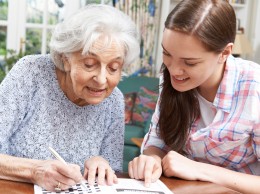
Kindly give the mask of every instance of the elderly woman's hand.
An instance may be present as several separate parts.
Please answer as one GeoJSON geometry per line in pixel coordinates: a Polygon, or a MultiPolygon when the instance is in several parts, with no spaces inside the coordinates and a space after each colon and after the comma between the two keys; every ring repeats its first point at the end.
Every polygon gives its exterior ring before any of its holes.
{"type": "Polygon", "coordinates": [[[79,182],[84,179],[80,172],[80,167],[77,165],[73,164],[69,164],[67,165],[57,160],[47,160],[45,161],[41,161],[33,168],[32,175],[32,182],[50,191],[55,191],[55,187],[57,189],[65,190],[79,182]]]}
{"type": "Polygon", "coordinates": [[[101,185],[104,185],[105,183],[105,179],[107,180],[107,184],[110,185],[114,184],[112,183],[117,183],[117,177],[107,161],[103,158],[99,156],[95,156],[85,161],[85,168],[84,175],[85,179],[87,179],[89,184],[92,185],[94,184],[96,176],[97,174],[97,183],[101,185]]]}

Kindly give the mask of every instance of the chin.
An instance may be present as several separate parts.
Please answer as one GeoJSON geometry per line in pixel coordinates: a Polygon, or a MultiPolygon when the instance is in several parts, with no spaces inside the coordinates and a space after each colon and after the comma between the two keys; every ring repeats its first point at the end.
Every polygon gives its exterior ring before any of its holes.
{"type": "Polygon", "coordinates": [[[172,86],[173,88],[179,92],[185,92],[191,90],[192,88],[176,87],[172,86]]]}
{"type": "Polygon", "coordinates": [[[101,103],[106,99],[104,98],[102,99],[100,99],[96,100],[98,99],[92,100],[87,100],[88,104],[91,105],[96,105],[101,103]]]}
{"type": "Polygon", "coordinates": [[[175,84],[171,83],[172,87],[179,92],[185,92],[190,90],[194,88],[192,88],[183,86],[176,86],[175,84]]]}

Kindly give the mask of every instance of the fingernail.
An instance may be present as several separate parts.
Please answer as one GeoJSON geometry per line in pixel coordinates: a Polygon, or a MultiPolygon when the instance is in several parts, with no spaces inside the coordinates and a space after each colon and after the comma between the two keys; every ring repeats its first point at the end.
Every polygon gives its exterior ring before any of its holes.
{"type": "Polygon", "coordinates": [[[145,187],[150,187],[150,183],[145,183],[145,187]]]}

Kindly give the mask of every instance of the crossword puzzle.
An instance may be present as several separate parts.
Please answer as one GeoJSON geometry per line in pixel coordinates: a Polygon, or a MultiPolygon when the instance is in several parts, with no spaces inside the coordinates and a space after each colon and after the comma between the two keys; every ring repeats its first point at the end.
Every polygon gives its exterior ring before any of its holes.
{"type": "Polygon", "coordinates": [[[139,193],[146,194],[172,194],[172,193],[159,179],[148,188],[144,186],[144,182],[139,180],[123,178],[118,178],[118,183],[116,184],[110,185],[98,185],[96,181],[91,187],[86,181],[83,182],[75,185],[68,189],[64,191],[58,191],[54,192],[48,191],[39,186],[35,184],[34,187],[34,194],[109,194],[122,193],[126,193],[130,194],[131,193],[135,194],[139,193]]]}
{"type": "Polygon", "coordinates": [[[87,190],[83,188],[82,190],[82,186],[80,184],[76,184],[76,185],[72,187],[67,190],[59,192],[51,192],[44,189],[42,190],[42,194],[57,194],[55,193],[64,194],[84,194],[93,193],[97,193],[101,192],[101,190],[97,183],[95,182],[96,183],[92,186],[88,186],[90,185],[88,183],[84,183],[87,188],[88,188],[87,190]]]}

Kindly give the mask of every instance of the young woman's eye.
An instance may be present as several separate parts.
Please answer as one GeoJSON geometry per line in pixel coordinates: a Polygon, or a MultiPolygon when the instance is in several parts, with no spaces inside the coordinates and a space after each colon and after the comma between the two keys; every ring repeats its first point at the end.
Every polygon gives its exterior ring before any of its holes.
{"type": "Polygon", "coordinates": [[[185,64],[186,65],[191,67],[196,65],[198,63],[190,63],[186,61],[184,62],[185,64]]]}

